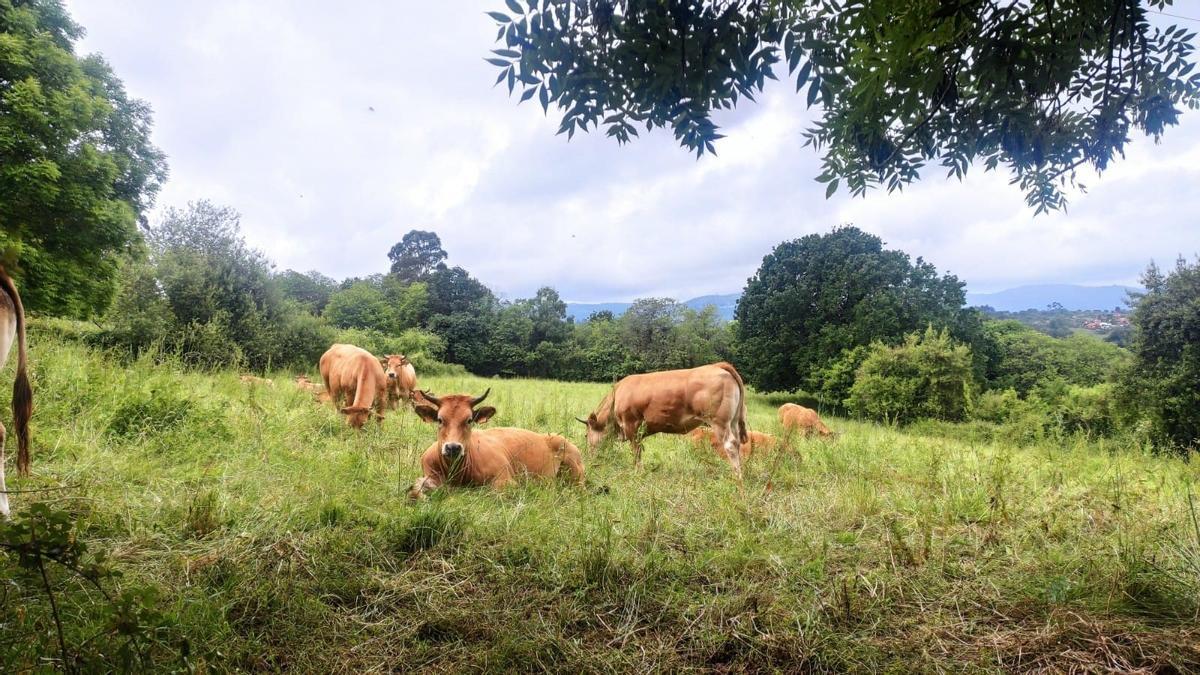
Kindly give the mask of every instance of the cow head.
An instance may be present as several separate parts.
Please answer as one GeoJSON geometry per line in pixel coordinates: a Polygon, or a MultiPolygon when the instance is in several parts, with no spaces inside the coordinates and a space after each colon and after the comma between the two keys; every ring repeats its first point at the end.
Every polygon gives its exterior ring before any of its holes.
{"type": "Polygon", "coordinates": [[[402,370],[409,362],[406,356],[401,354],[392,354],[382,358],[380,360],[390,384],[396,382],[399,378],[402,370]]]}
{"type": "Polygon", "coordinates": [[[437,424],[438,428],[437,440],[441,455],[447,461],[455,461],[464,457],[471,446],[471,433],[473,425],[485,423],[496,413],[495,408],[490,406],[476,408],[490,394],[490,388],[480,396],[474,397],[467,395],[452,395],[436,397],[427,392],[421,391],[416,399],[415,411],[424,421],[437,424]]]}
{"type": "Polygon", "coordinates": [[[597,446],[603,441],[608,433],[608,426],[605,422],[601,422],[594,412],[586,419],[575,418],[587,427],[587,442],[590,450],[596,450],[597,446]]]}
{"type": "Polygon", "coordinates": [[[348,406],[341,408],[340,412],[347,416],[347,421],[350,426],[356,429],[361,429],[368,420],[371,409],[367,407],[348,406]]]}

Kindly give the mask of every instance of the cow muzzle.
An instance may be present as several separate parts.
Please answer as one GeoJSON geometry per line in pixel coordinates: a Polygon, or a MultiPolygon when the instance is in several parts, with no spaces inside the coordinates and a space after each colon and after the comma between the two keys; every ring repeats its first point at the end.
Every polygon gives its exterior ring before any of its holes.
{"type": "Polygon", "coordinates": [[[461,443],[453,442],[448,442],[443,444],[441,451],[444,458],[452,460],[457,459],[463,455],[463,446],[461,443]]]}
{"type": "Polygon", "coordinates": [[[388,378],[393,380],[397,378],[397,375],[393,372],[389,372],[388,374],[388,378]]]}

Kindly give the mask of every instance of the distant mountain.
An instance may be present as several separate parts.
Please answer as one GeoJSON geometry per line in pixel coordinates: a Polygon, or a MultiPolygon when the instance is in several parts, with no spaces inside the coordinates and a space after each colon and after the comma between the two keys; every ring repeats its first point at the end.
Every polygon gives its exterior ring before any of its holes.
{"type": "MultiPolygon", "coordinates": [[[[733,294],[700,296],[681,303],[698,311],[711,304],[716,307],[718,315],[725,321],[732,320],[740,293],[733,294]]],[[[585,321],[593,312],[604,311],[610,311],[616,316],[622,315],[633,303],[569,303],[567,305],[567,314],[577,322],[585,321]]]]}
{"type": "MultiPolygon", "coordinates": [[[[1109,310],[1126,304],[1126,292],[1140,290],[1136,288],[1116,285],[1106,286],[1090,286],[1067,284],[1044,284],[1022,286],[991,293],[967,293],[967,303],[970,307],[987,305],[997,310],[1014,312],[1029,309],[1045,309],[1050,303],[1059,302],[1066,310],[1109,310]]],[[[740,293],[699,296],[682,303],[698,311],[711,304],[715,306],[720,317],[726,321],[733,319],[740,293]]],[[[623,314],[632,303],[567,303],[567,314],[579,322],[584,322],[591,313],[599,311],[610,311],[616,316],[623,314]]]]}
{"type": "Polygon", "coordinates": [[[1139,290],[1135,288],[1115,285],[1107,286],[1088,286],[1065,284],[1024,285],[1023,286],[991,293],[967,293],[967,304],[971,306],[989,306],[996,310],[1013,312],[1031,309],[1044,310],[1050,303],[1058,302],[1067,310],[1109,310],[1126,305],[1127,292],[1139,290]]]}

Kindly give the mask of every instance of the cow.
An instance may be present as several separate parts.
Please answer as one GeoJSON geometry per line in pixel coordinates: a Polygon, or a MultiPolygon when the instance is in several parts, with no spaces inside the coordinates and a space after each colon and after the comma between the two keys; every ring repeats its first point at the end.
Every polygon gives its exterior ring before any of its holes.
{"type": "Polygon", "coordinates": [[[822,437],[832,437],[836,435],[823,423],[815,410],[792,403],[785,403],[779,409],[778,414],[779,420],[786,432],[799,433],[806,437],[816,434],[822,437]]]}
{"type": "Polygon", "coordinates": [[[347,416],[348,425],[356,429],[361,429],[368,419],[373,407],[379,422],[383,421],[386,398],[386,378],[379,360],[369,352],[350,344],[335,344],[322,355],[319,364],[320,372],[331,401],[336,408],[348,401],[349,405],[340,408],[340,412],[347,416]]]}
{"type": "Polygon", "coordinates": [[[589,447],[594,450],[603,439],[614,436],[630,442],[636,466],[640,466],[643,437],[659,433],[684,434],[701,425],[709,425],[719,439],[736,477],[741,480],[741,446],[749,440],[745,419],[745,391],[741,376],[730,363],[720,362],[694,368],[632,375],[619,381],[586,420],[576,418],[586,426],[589,447]]]}
{"type": "Polygon", "coordinates": [[[381,363],[387,377],[388,407],[395,410],[401,401],[412,402],[413,394],[416,390],[417,382],[415,369],[405,355],[399,354],[393,354],[382,358],[381,363]]]}
{"type": "Polygon", "coordinates": [[[476,425],[485,423],[497,412],[493,406],[477,407],[491,393],[489,389],[480,396],[460,395],[435,396],[427,392],[419,392],[415,399],[415,411],[424,421],[438,424],[437,440],[422,454],[423,475],[417,479],[409,492],[409,499],[417,499],[443,485],[504,487],[519,476],[556,477],[564,467],[575,484],[582,485],[585,476],[581,451],[564,437],[554,434],[544,434],[517,428],[474,429],[476,425]]]}
{"type": "Polygon", "coordinates": [[[263,378],[251,375],[240,375],[239,379],[243,384],[254,385],[274,386],[273,380],[268,378],[263,378]]]}
{"type": "Polygon", "coordinates": [[[302,374],[295,377],[295,384],[297,389],[310,393],[316,403],[326,403],[332,401],[331,397],[328,390],[314,383],[306,375],[302,374]]]}
{"type": "MultiPolygon", "coordinates": [[[[24,309],[15,284],[0,265],[0,370],[5,366],[14,342],[17,346],[17,365],[12,395],[13,427],[16,434],[18,451],[17,462],[18,475],[28,475],[30,463],[29,440],[29,424],[32,413],[32,389],[29,383],[24,309]]],[[[5,477],[5,447],[8,429],[0,422],[0,517],[9,518],[10,508],[5,477]]]]}
{"type": "MultiPolygon", "coordinates": [[[[777,439],[771,435],[755,431],[748,431],[748,441],[741,447],[741,458],[746,461],[756,452],[772,450],[777,447],[777,439]]],[[[687,435],[694,447],[700,448],[707,446],[711,447],[721,459],[728,459],[719,437],[714,434],[711,428],[703,426],[698,427],[687,435]]]]}

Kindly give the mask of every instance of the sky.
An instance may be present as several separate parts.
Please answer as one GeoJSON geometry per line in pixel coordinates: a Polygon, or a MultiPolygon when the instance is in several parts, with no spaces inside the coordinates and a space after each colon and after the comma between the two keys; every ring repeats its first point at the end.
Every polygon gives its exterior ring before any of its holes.
{"type": "MultiPolygon", "coordinates": [[[[503,7],[501,0],[437,2],[290,0],[67,0],[72,16],[88,30],[77,51],[104,55],[133,96],[148,101],[155,110],[153,140],[168,156],[171,176],[159,195],[155,211],[203,198],[238,209],[245,238],[275,261],[278,269],[318,270],[337,279],[387,271],[387,250],[412,228],[438,232],[451,264],[463,266],[504,298],[528,297],[547,284],[569,301],[594,302],[738,292],[776,243],[851,223],[967,282],[969,291],[986,292],[1032,283],[1133,284],[1151,258],[1165,264],[1200,251],[1200,112],[1188,112],[1159,144],[1138,135],[1125,157],[1101,176],[1081,176],[1088,193],[1072,192],[1068,212],[1035,216],[1006,174],[974,167],[962,183],[936,173],[899,193],[853,198],[842,190],[826,201],[816,152],[803,146],[802,133],[813,118],[787,81],[769,84],[765,96],[715,117],[727,136],[717,144],[718,157],[694,158],[661,129],[622,148],[601,133],[556,136],[557,118],[493,85],[498,70],[483,60],[495,39],[495,23],[483,12],[503,7]]],[[[1172,10],[1184,14],[1200,16],[1200,2],[1184,0],[1172,10]]]]}

